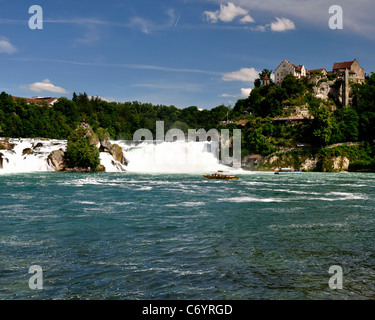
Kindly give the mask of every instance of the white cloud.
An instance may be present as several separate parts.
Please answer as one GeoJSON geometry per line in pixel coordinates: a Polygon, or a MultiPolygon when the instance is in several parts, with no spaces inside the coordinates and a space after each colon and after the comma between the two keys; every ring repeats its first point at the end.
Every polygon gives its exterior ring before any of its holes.
{"type": "Polygon", "coordinates": [[[1,37],[0,40],[0,53],[6,53],[11,54],[17,51],[17,50],[10,42],[7,38],[1,37]]]}
{"type": "Polygon", "coordinates": [[[206,11],[204,13],[206,16],[206,20],[212,23],[216,23],[218,20],[218,11],[214,12],[206,11]]]}
{"type": "Polygon", "coordinates": [[[280,18],[276,17],[276,21],[272,22],[271,25],[271,30],[277,32],[283,32],[289,30],[295,30],[296,28],[294,22],[289,19],[285,18],[280,18]]]}
{"type": "Polygon", "coordinates": [[[236,6],[232,3],[228,3],[228,6],[222,5],[220,7],[219,19],[224,22],[229,22],[233,21],[236,17],[246,15],[248,14],[248,11],[239,7],[236,6]]]}
{"type": "Polygon", "coordinates": [[[265,32],[267,27],[271,26],[269,25],[259,25],[254,28],[251,29],[255,31],[265,32]]]}
{"type": "Polygon", "coordinates": [[[158,31],[164,30],[173,27],[177,27],[180,17],[179,15],[176,19],[175,11],[172,9],[170,9],[166,11],[166,16],[167,14],[168,18],[164,23],[160,24],[156,24],[155,22],[145,19],[141,17],[133,17],[128,24],[125,24],[121,26],[128,27],[129,27],[137,29],[146,34],[149,34],[153,32],[158,31]]]}
{"type": "Polygon", "coordinates": [[[68,91],[61,87],[55,86],[54,83],[53,85],[49,79],[46,79],[41,82],[36,82],[25,87],[22,87],[31,91],[39,93],[40,92],[46,91],[48,92],[65,94],[69,92],[68,91]]]}
{"type": "Polygon", "coordinates": [[[290,30],[295,30],[296,28],[294,22],[289,19],[285,18],[280,18],[276,17],[276,21],[273,21],[272,23],[264,25],[258,25],[255,27],[250,29],[254,31],[264,32],[266,31],[270,28],[272,31],[277,32],[282,32],[290,30]]]}
{"type": "Polygon", "coordinates": [[[242,18],[240,20],[241,23],[252,23],[256,21],[249,15],[247,15],[242,18]]]}
{"type": "Polygon", "coordinates": [[[228,98],[226,97],[234,98],[238,97],[238,95],[234,95],[228,94],[224,93],[226,94],[221,94],[221,97],[225,97],[228,98]]]}
{"type": "Polygon", "coordinates": [[[227,81],[235,81],[252,82],[259,77],[260,72],[253,68],[242,68],[238,71],[231,72],[229,73],[225,73],[222,78],[222,80],[227,81]]]}
{"type": "Polygon", "coordinates": [[[237,18],[238,17],[242,17],[240,21],[242,23],[249,23],[254,22],[254,19],[249,15],[249,11],[233,4],[233,3],[229,2],[227,5],[223,4],[220,4],[220,10],[214,11],[216,12],[210,11],[205,11],[204,13],[206,16],[206,20],[211,23],[215,23],[219,21],[219,20],[223,22],[231,22],[237,18]]]}
{"type": "Polygon", "coordinates": [[[119,100],[114,99],[116,98],[108,97],[109,98],[100,96],[96,95],[98,96],[92,96],[88,98],[93,99],[97,99],[107,102],[116,102],[119,100]]]}
{"type": "Polygon", "coordinates": [[[197,92],[202,91],[202,87],[200,84],[182,83],[175,83],[177,82],[171,83],[166,82],[162,82],[160,83],[145,83],[133,84],[132,87],[139,88],[145,88],[159,90],[165,90],[172,91],[170,90],[177,91],[184,91],[197,92]]]}
{"type": "Polygon", "coordinates": [[[247,98],[250,94],[252,90],[252,88],[241,88],[241,97],[243,97],[247,98]]]}
{"type": "MultiPolygon", "coordinates": [[[[181,14],[177,18],[174,9],[168,9],[165,13],[168,18],[162,23],[156,23],[155,21],[151,20],[138,16],[133,16],[129,21],[124,23],[120,23],[115,21],[107,20],[102,20],[94,18],[83,18],[61,19],[48,19],[43,22],[49,23],[66,24],[76,24],[84,26],[90,28],[88,33],[85,34],[81,42],[92,42],[98,40],[98,36],[95,37],[93,26],[110,26],[115,27],[135,29],[147,34],[157,31],[167,29],[178,24],[181,14]]],[[[0,23],[12,23],[21,22],[18,20],[8,20],[0,19],[0,23]]]]}
{"type": "Polygon", "coordinates": [[[252,88],[241,88],[241,94],[221,94],[221,97],[230,98],[247,98],[250,94],[252,90],[252,88]]]}
{"type": "MultiPolygon", "coordinates": [[[[235,6],[239,6],[246,10],[250,10],[264,17],[270,16],[273,17],[287,17],[299,25],[303,24],[310,27],[313,26],[321,30],[329,30],[328,21],[331,16],[328,12],[329,7],[334,4],[338,5],[342,5],[344,12],[344,28],[343,32],[348,33],[355,33],[371,39],[375,39],[375,27],[373,15],[375,11],[375,0],[346,1],[320,0],[257,0],[230,0],[235,6]]],[[[219,5],[224,0],[206,0],[209,4],[216,3],[219,5]]],[[[258,31],[263,31],[260,27],[258,31]]],[[[269,28],[268,24],[266,27],[269,28]]]]}
{"type": "Polygon", "coordinates": [[[149,34],[153,28],[153,26],[149,21],[144,19],[140,17],[133,17],[130,21],[130,26],[131,26],[140,30],[140,31],[144,33],[149,34]]]}

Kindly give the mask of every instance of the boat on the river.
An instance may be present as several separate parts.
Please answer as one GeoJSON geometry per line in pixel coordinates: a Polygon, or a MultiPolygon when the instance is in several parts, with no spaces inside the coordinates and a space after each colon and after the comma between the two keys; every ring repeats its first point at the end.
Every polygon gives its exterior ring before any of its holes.
{"type": "Polygon", "coordinates": [[[231,180],[235,180],[240,179],[237,177],[232,175],[226,174],[222,171],[220,170],[212,174],[206,174],[202,176],[208,179],[214,179],[231,180]]]}
{"type": "Polygon", "coordinates": [[[277,174],[302,174],[302,171],[296,169],[288,168],[279,168],[281,169],[276,169],[274,173],[277,174]]]}

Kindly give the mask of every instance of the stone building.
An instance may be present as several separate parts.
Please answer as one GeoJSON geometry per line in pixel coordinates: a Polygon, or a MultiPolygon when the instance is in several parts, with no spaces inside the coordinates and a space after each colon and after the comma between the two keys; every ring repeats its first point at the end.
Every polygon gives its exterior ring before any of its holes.
{"type": "Polygon", "coordinates": [[[333,68],[333,73],[339,78],[344,78],[346,71],[348,74],[348,80],[353,81],[357,83],[364,83],[365,81],[365,71],[359,64],[356,58],[353,61],[334,63],[333,68]]]}
{"type": "Polygon", "coordinates": [[[297,78],[307,77],[307,71],[304,65],[295,65],[284,59],[281,63],[275,70],[274,72],[275,76],[275,81],[276,85],[281,85],[281,84],[284,79],[286,75],[291,74],[297,78]]]}
{"type": "Polygon", "coordinates": [[[305,65],[295,65],[284,59],[281,63],[275,70],[274,74],[275,78],[275,83],[280,86],[286,75],[291,74],[297,78],[300,79],[307,76],[311,82],[315,84],[314,90],[316,97],[323,99],[327,99],[329,95],[334,96],[336,100],[340,101],[344,107],[351,103],[351,98],[352,92],[350,84],[352,82],[364,84],[365,80],[365,70],[361,67],[356,58],[352,61],[342,62],[335,62],[333,66],[332,71],[328,71],[324,68],[310,70],[306,70],[305,65]],[[337,75],[334,81],[329,75],[337,75]],[[335,88],[331,87],[336,84],[335,88]],[[333,81],[329,81],[330,78],[333,81]]]}
{"type": "Polygon", "coordinates": [[[321,68],[319,69],[309,70],[307,71],[307,75],[310,77],[314,75],[316,75],[323,76],[323,77],[327,76],[328,73],[326,69],[325,68],[321,68]]]}
{"type": "Polygon", "coordinates": [[[307,71],[307,75],[311,82],[315,84],[317,84],[319,80],[326,78],[328,73],[326,69],[325,68],[321,68],[319,69],[309,70],[307,71]]]}

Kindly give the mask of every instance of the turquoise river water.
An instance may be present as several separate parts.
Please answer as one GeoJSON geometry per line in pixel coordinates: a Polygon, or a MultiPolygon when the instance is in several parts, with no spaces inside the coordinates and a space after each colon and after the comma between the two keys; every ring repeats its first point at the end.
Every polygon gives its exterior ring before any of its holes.
{"type": "Polygon", "coordinates": [[[108,173],[89,174],[41,172],[37,173],[0,175],[0,299],[226,299],[230,300],[275,299],[375,299],[375,257],[374,246],[375,224],[375,174],[359,174],[347,173],[335,174],[313,173],[279,176],[269,173],[255,173],[239,174],[239,181],[224,181],[206,180],[201,175],[108,173]],[[43,269],[43,289],[33,291],[29,286],[29,266],[38,265],[43,269]],[[329,287],[330,267],[336,265],[343,269],[343,288],[335,291],[329,287]]]}

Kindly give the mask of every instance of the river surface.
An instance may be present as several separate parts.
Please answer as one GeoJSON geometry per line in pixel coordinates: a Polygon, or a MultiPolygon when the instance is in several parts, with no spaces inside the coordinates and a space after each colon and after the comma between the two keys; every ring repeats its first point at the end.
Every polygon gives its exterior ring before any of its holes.
{"type": "Polygon", "coordinates": [[[239,181],[223,181],[207,180],[198,174],[98,173],[88,174],[45,172],[0,174],[0,299],[227,299],[231,300],[272,299],[375,299],[375,175],[347,173],[335,174],[313,173],[280,176],[269,173],[253,173],[239,174],[239,181]],[[35,264],[42,269],[43,289],[33,290],[29,286],[29,268],[35,264]],[[331,266],[340,266],[343,271],[343,290],[332,290],[329,285],[330,278],[336,275],[328,273],[331,266]]]}

